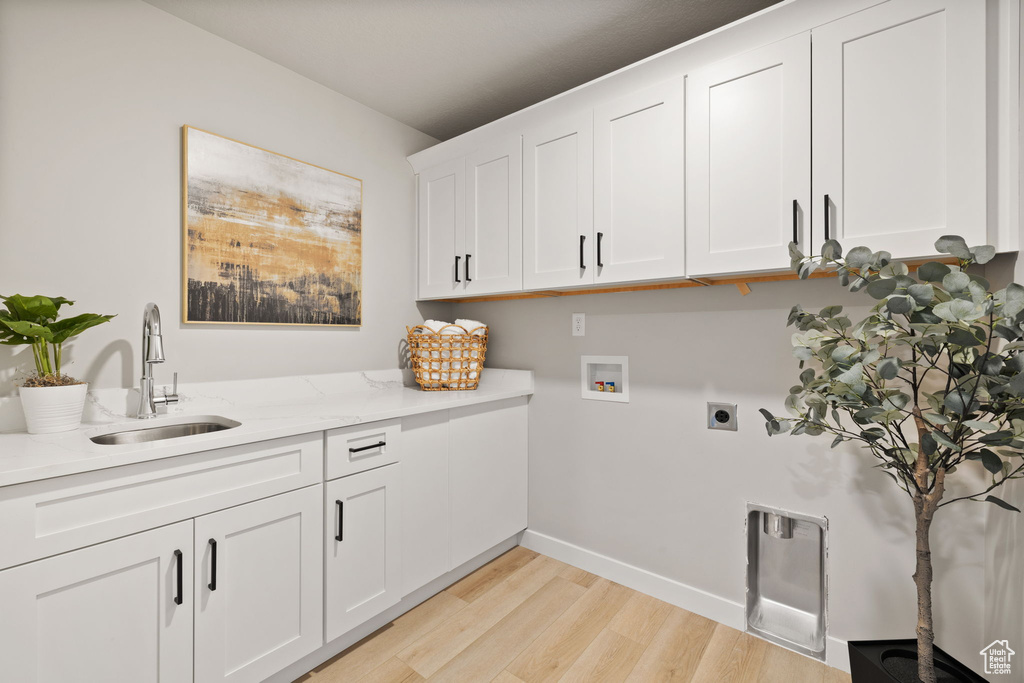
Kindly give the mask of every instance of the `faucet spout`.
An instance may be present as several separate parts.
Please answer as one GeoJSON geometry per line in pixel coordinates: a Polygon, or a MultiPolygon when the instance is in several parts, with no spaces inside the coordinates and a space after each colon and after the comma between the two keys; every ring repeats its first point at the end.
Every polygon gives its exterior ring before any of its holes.
{"type": "Polygon", "coordinates": [[[152,365],[165,362],[165,358],[161,330],[161,321],[159,308],[155,303],[151,302],[145,306],[143,318],[142,353],[142,373],[140,381],[140,396],[139,407],[137,415],[141,419],[155,417],[157,413],[157,404],[170,405],[178,402],[177,389],[177,373],[175,373],[175,384],[173,393],[158,397],[154,397],[154,384],[152,372],[152,365]]]}

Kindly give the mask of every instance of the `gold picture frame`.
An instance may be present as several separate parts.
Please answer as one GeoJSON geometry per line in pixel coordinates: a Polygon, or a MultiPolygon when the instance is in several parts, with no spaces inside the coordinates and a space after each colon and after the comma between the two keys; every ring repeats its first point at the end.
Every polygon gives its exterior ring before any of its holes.
{"type": "Polygon", "coordinates": [[[183,234],[182,315],[183,323],[352,327],[361,326],[363,180],[186,125],[182,127],[183,163],[182,213],[183,234]]]}

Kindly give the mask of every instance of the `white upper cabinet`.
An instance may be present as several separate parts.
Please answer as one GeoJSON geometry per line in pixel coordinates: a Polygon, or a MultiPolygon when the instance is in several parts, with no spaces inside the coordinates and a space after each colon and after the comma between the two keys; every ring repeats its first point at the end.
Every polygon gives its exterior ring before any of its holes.
{"type": "Polygon", "coordinates": [[[418,199],[419,206],[418,245],[418,297],[422,299],[452,296],[461,282],[463,270],[461,242],[465,227],[465,191],[464,186],[465,168],[463,159],[424,170],[419,176],[418,199]]]}
{"type": "Polygon", "coordinates": [[[970,244],[986,243],[986,104],[985,3],[965,0],[905,0],[882,4],[814,30],[813,116],[815,249],[827,233],[848,248],[859,245],[890,252],[897,257],[933,255],[935,238],[945,234],[962,234],[970,244]]]}
{"type": "Polygon", "coordinates": [[[795,239],[802,245],[808,245],[811,159],[810,120],[811,46],[808,32],[698,70],[687,78],[687,274],[694,276],[785,268],[789,266],[788,243],[795,239]]]}
{"type": "Polygon", "coordinates": [[[596,267],[593,234],[593,119],[591,109],[578,114],[536,127],[526,132],[523,141],[523,287],[528,290],[589,284],[594,281],[596,267]]]}
{"type": "Polygon", "coordinates": [[[596,108],[594,112],[594,248],[595,282],[619,282],[671,278],[684,276],[683,81],[681,77],[663,84],[634,93],[596,108]]]}
{"type": "Polygon", "coordinates": [[[522,161],[521,138],[517,136],[482,149],[466,158],[466,229],[463,247],[465,292],[474,295],[481,295],[520,290],[522,286],[522,161]]]}

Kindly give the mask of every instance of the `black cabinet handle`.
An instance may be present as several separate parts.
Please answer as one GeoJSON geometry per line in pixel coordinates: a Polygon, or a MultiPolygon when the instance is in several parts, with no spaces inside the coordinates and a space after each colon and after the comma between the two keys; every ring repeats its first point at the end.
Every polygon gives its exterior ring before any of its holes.
{"type": "Polygon", "coordinates": [[[465,254],[465,279],[467,283],[472,281],[470,274],[470,260],[471,254],[465,254]]]}
{"type": "Polygon", "coordinates": [[[343,500],[336,500],[337,514],[337,520],[338,524],[337,529],[337,533],[334,539],[339,542],[343,541],[343,500]]]}
{"type": "Polygon", "coordinates": [[[602,243],[603,233],[599,232],[597,234],[597,267],[603,267],[602,257],[601,252],[601,247],[602,243]]]}
{"type": "Polygon", "coordinates": [[[794,199],[792,203],[792,226],[793,234],[792,239],[793,243],[797,244],[799,243],[798,226],[798,215],[799,209],[798,204],[798,200],[794,199]]]}
{"type": "Polygon", "coordinates": [[[829,195],[825,193],[824,198],[824,239],[827,241],[830,237],[830,202],[829,195]]]}
{"type": "Polygon", "coordinates": [[[174,552],[176,564],[177,577],[176,580],[176,594],[174,598],[174,603],[180,606],[183,602],[183,557],[182,553],[178,548],[174,552]]]}
{"type": "Polygon", "coordinates": [[[585,235],[580,235],[579,254],[579,265],[580,269],[585,269],[584,256],[584,245],[586,237],[585,235]]]}
{"type": "Polygon", "coordinates": [[[460,283],[461,281],[458,276],[459,272],[459,268],[461,256],[457,255],[455,257],[455,282],[460,283]]]}
{"type": "Polygon", "coordinates": [[[211,538],[208,543],[211,549],[211,580],[208,586],[210,591],[216,591],[217,561],[217,542],[211,538]]]}
{"type": "Polygon", "coordinates": [[[380,441],[380,442],[362,447],[356,448],[349,448],[349,453],[356,453],[377,448],[381,448],[387,445],[385,441],[380,441]]]}

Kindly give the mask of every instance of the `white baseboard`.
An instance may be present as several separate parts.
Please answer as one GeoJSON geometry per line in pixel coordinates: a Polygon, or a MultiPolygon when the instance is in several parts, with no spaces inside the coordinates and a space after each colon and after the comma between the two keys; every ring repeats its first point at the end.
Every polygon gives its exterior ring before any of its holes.
{"type": "MultiPolygon", "coordinates": [[[[540,553],[659,599],[740,631],[745,630],[744,606],[740,604],[702,590],[544,534],[529,529],[524,532],[521,545],[540,553]]],[[[849,672],[849,660],[846,642],[829,636],[826,651],[827,665],[849,672]]]]}

